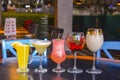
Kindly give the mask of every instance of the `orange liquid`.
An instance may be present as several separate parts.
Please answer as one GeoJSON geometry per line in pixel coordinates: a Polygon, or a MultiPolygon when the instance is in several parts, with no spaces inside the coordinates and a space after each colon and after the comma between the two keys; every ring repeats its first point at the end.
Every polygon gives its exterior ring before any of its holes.
{"type": "Polygon", "coordinates": [[[59,64],[63,62],[66,58],[66,54],[58,54],[54,53],[51,55],[51,58],[55,63],[59,64]]]}
{"type": "Polygon", "coordinates": [[[63,62],[66,58],[66,54],[64,48],[64,40],[53,39],[53,49],[51,54],[51,58],[55,63],[59,64],[63,62]]]}

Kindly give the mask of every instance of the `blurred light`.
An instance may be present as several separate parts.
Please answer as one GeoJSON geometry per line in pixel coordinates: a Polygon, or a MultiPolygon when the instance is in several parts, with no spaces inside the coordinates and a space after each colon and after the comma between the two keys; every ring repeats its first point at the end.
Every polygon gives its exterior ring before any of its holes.
{"type": "Polygon", "coordinates": [[[113,5],[111,3],[109,6],[109,9],[112,9],[113,7],[113,5]]]}
{"type": "Polygon", "coordinates": [[[78,0],[78,2],[77,0],[75,4],[77,5],[81,5],[82,3],[82,1],[78,0]]]}
{"type": "Polygon", "coordinates": [[[4,1],[2,1],[2,4],[4,4],[4,1]]]}
{"type": "Polygon", "coordinates": [[[8,3],[9,4],[11,4],[11,0],[9,0],[8,3]]]}
{"type": "Polygon", "coordinates": [[[117,6],[120,6],[120,2],[117,2],[117,6]]]}

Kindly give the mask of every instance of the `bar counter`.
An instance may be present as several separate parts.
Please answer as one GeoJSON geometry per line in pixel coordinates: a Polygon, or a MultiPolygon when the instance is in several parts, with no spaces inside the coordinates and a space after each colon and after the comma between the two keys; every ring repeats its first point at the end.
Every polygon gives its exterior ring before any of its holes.
{"type": "MultiPolygon", "coordinates": [[[[66,71],[62,73],[56,73],[52,72],[52,69],[57,66],[56,65],[53,61],[52,62],[50,58],[46,58],[43,62],[44,63],[43,66],[44,67],[48,69],[48,72],[43,74],[39,73],[35,73],[34,70],[36,68],[38,68],[39,64],[39,59],[34,59],[34,60],[30,65],[29,63],[28,67],[30,70],[30,71],[27,75],[26,74],[27,78],[25,78],[24,79],[25,75],[23,76],[19,76],[21,75],[16,72],[17,67],[17,63],[16,61],[12,61],[8,60],[10,61],[3,63],[1,61],[0,66],[0,76],[1,76],[0,80],[120,80],[119,73],[120,75],[120,61],[115,61],[107,59],[108,60],[104,59],[98,59],[97,62],[96,67],[102,70],[102,74],[96,74],[98,75],[90,74],[86,73],[85,70],[89,68],[91,68],[92,64],[92,58],[82,59],[84,58],[79,56],[77,60],[77,67],[83,69],[83,73],[77,74],[73,74],[69,73],[66,71]],[[28,79],[28,77],[29,77],[31,78],[28,79]]],[[[61,65],[61,67],[67,69],[71,67],[73,67],[73,57],[67,57],[67,58],[61,65]]]]}

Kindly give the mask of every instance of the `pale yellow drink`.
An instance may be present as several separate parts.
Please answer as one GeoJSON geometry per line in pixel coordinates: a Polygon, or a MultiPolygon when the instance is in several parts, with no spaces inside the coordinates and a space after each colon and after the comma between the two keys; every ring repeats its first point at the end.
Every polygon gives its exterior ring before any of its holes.
{"type": "Polygon", "coordinates": [[[51,43],[50,41],[45,41],[42,40],[38,41],[32,42],[32,44],[36,49],[40,56],[44,54],[44,52],[46,49],[51,43]]]}
{"type": "Polygon", "coordinates": [[[44,53],[44,52],[46,49],[51,43],[51,41],[41,40],[31,40],[32,46],[34,46],[38,53],[39,53],[40,57],[40,64],[38,69],[35,69],[36,74],[37,73],[41,72],[39,73],[43,73],[47,72],[47,69],[43,68],[42,65],[42,56],[44,53]]]}
{"type": "Polygon", "coordinates": [[[14,44],[14,42],[12,46],[16,49],[17,53],[18,66],[19,68],[18,67],[17,72],[21,72],[20,73],[24,72],[28,72],[29,71],[27,67],[28,63],[29,50],[30,46],[25,44],[19,43],[14,44]]]}

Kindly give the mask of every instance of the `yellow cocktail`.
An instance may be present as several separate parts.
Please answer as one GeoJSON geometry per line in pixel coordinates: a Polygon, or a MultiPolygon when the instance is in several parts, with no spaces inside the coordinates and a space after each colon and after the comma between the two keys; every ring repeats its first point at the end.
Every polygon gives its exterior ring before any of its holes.
{"type": "Polygon", "coordinates": [[[23,44],[19,42],[15,42],[11,45],[16,49],[17,53],[18,66],[19,68],[18,67],[17,72],[21,72],[19,73],[25,72],[29,72],[28,67],[27,69],[28,62],[29,50],[30,46],[26,44],[23,44]]]}
{"type": "Polygon", "coordinates": [[[46,70],[48,69],[42,68],[42,57],[41,57],[44,53],[44,52],[46,49],[51,43],[51,41],[43,40],[32,40],[31,42],[32,44],[35,48],[40,56],[40,62],[39,69],[35,69],[35,72],[39,73],[38,72],[44,73],[48,71],[46,70]]]}

